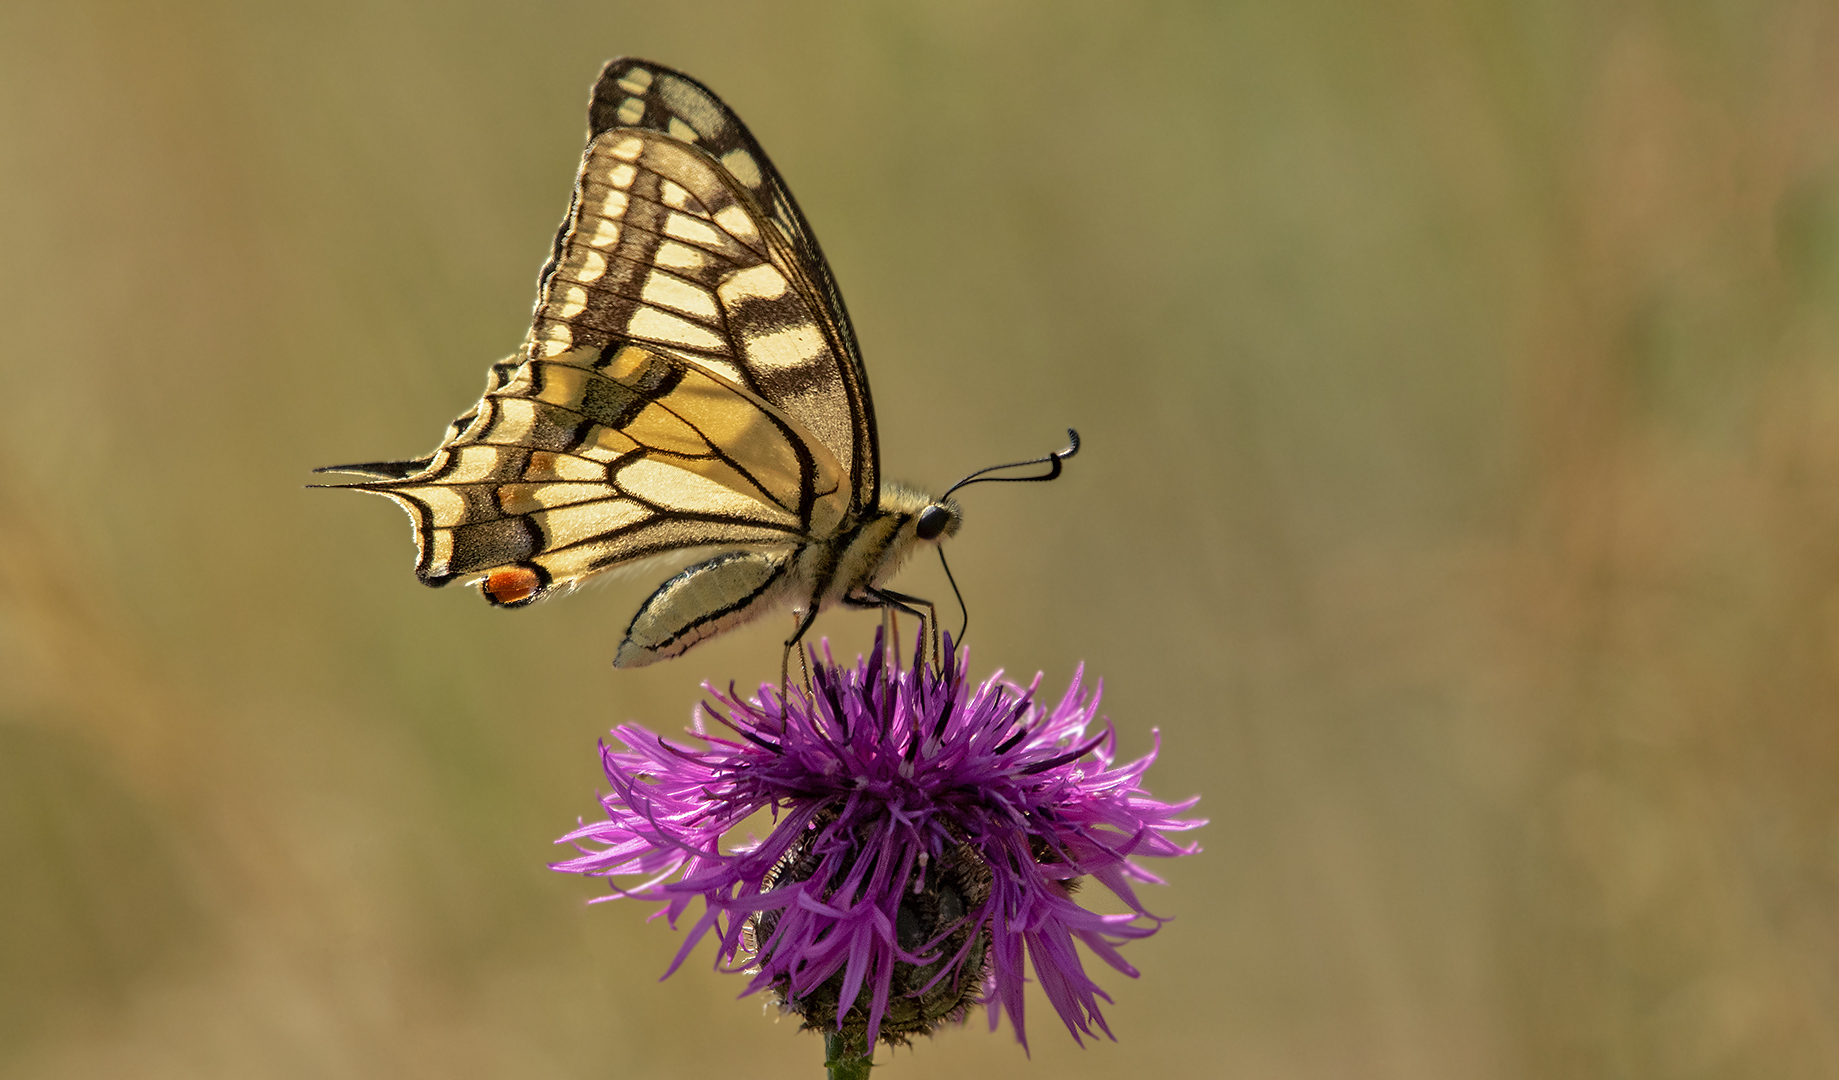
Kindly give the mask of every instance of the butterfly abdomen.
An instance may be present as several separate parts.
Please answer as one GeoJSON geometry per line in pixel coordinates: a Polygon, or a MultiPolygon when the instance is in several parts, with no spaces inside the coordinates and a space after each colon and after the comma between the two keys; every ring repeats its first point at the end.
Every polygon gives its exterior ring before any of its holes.
{"type": "Polygon", "coordinates": [[[619,667],[640,666],[681,654],[699,641],[788,605],[796,616],[794,640],[820,611],[842,602],[869,600],[878,584],[893,573],[920,544],[937,542],[956,533],[962,515],[955,502],[935,500],[923,493],[895,485],[884,485],[876,509],[851,526],[828,538],[810,538],[793,550],[730,552],[690,568],[667,581],[640,607],[613,662],[619,667]],[[929,511],[943,514],[934,528],[920,528],[929,511]]]}
{"type": "Polygon", "coordinates": [[[792,552],[780,551],[729,552],[680,572],[662,584],[636,613],[613,661],[615,667],[636,667],[677,656],[695,644],[784,604],[788,596],[796,595],[797,579],[792,552]]]}

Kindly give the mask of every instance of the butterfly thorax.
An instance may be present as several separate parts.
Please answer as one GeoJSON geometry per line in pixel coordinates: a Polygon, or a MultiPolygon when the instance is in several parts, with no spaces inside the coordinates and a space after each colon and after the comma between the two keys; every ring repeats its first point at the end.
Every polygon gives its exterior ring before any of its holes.
{"type": "Polygon", "coordinates": [[[826,541],[808,544],[799,554],[801,578],[812,585],[812,594],[798,605],[815,602],[819,610],[853,597],[858,598],[893,574],[922,544],[936,544],[956,534],[962,523],[962,511],[954,500],[938,500],[925,493],[894,483],[883,483],[876,506],[864,514],[859,522],[826,541]]]}

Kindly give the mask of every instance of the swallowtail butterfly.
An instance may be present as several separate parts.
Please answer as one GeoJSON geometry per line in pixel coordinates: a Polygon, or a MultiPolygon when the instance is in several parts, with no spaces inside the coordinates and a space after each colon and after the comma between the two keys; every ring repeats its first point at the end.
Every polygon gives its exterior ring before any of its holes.
{"type": "MultiPolygon", "coordinates": [[[[434,587],[473,574],[491,604],[518,607],[619,565],[688,548],[720,549],[718,554],[671,577],[638,609],[617,652],[615,666],[633,667],[680,654],[697,642],[782,605],[795,612],[789,651],[823,608],[839,603],[915,611],[916,600],[877,585],[921,544],[934,545],[959,531],[958,503],[882,481],[870,390],[851,324],[824,255],[784,181],[741,120],[701,83],[661,65],[626,57],[607,63],[591,93],[587,144],[568,211],[541,272],[533,324],[518,352],[491,367],[484,396],[426,457],[322,468],[369,477],[343,486],[395,499],[414,521],[418,579],[434,587]]],[[[1043,460],[1058,474],[1072,448],[1043,460]]]]}

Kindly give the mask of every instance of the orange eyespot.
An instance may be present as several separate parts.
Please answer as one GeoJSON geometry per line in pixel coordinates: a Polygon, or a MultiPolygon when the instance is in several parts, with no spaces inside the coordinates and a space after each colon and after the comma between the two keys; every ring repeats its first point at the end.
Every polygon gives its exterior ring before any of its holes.
{"type": "Polygon", "coordinates": [[[518,605],[532,600],[540,590],[543,583],[541,577],[535,570],[524,566],[510,566],[494,570],[481,582],[481,590],[487,600],[496,605],[505,606],[518,605]]]}

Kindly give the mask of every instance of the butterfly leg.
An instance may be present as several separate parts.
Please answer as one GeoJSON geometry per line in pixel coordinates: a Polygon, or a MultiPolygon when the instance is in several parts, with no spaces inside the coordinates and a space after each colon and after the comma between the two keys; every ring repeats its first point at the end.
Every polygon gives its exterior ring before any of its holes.
{"type": "Polygon", "coordinates": [[[884,634],[882,639],[887,661],[894,666],[898,666],[904,661],[899,644],[897,611],[914,615],[920,621],[922,638],[925,633],[927,618],[925,613],[898,600],[890,599],[883,591],[871,587],[858,594],[844,596],[841,602],[846,606],[859,609],[878,609],[881,614],[884,634]]]}
{"type": "Polygon", "coordinates": [[[814,602],[803,612],[794,611],[794,629],[792,635],[785,641],[782,659],[780,687],[788,686],[789,666],[789,658],[796,649],[800,658],[804,689],[808,697],[813,694],[808,661],[803,650],[798,648],[800,641],[814,621],[817,613],[817,607],[814,602]]]}
{"type": "Polygon", "coordinates": [[[881,588],[871,586],[865,589],[865,595],[874,603],[883,607],[884,611],[893,610],[903,611],[913,615],[921,621],[920,631],[924,645],[930,645],[934,665],[942,665],[942,646],[938,636],[938,625],[935,606],[929,600],[881,588]],[[925,611],[919,610],[922,605],[925,611]]]}
{"type": "Polygon", "coordinates": [[[924,633],[925,615],[915,610],[889,601],[868,591],[858,595],[846,595],[841,602],[847,606],[859,609],[876,609],[880,612],[882,627],[882,643],[886,662],[897,668],[903,660],[900,648],[897,611],[906,611],[920,618],[922,635],[924,633]]]}
{"type": "Polygon", "coordinates": [[[899,656],[898,621],[892,608],[881,605],[882,637],[887,653],[886,660],[897,665],[899,656]]]}

